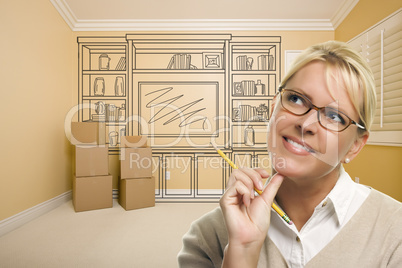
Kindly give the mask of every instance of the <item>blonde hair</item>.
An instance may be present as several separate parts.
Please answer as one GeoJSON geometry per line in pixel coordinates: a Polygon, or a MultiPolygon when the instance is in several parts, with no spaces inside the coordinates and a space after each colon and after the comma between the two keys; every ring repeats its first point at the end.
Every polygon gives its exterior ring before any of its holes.
{"type": "Polygon", "coordinates": [[[285,88],[286,84],[293,76],[296,72],[312,61],[321,61],[326,63],[327,67],[327,84],[331,75],[333,76],[334,70],[339,72],[342,78],[348,94],[360,118],[360,123],[365,127],[366,131],[369,131],[374,118],[376,103],[376,94],[374,78],[371,69],[361,55],[355,51],[345,43],[337,41],[330,41],[312,46],[304,51],[296,58],[292,65],[280,84],[280,88],[285,88]]]}

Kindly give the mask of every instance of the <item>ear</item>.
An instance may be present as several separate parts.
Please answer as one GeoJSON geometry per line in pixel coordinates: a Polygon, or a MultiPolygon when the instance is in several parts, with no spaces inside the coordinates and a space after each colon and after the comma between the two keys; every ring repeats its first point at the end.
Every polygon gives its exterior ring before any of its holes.
{"type": "Polygon", "coordinates": [[[347,154],[346,154],[344,159],[343,161],[344,163],[348,162],[354,159],[359,153],[365,145],[367,142],[369,135],[369,134],[367,131],[364,135],[360,136],[359,135],[353,143],[347,154]],[[347,158],[349,161],[346,161],[347,158]]]}

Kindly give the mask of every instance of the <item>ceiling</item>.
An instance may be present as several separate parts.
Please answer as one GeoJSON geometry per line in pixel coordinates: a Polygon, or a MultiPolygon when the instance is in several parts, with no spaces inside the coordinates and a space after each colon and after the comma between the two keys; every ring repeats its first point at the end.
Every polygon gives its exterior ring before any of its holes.
{"type": "Polygon", "coordinates": [[[360,0],[236,0],[112,0],[50,0],[73,31],[116,31],[171,30],[334,30],[360,0]]]}

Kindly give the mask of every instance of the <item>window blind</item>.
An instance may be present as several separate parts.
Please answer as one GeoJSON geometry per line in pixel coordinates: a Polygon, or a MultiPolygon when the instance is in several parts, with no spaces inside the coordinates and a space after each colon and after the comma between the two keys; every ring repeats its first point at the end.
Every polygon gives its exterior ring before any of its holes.
{"type": "Polygon", "coordinates": [[[349,42],[350,45],[362,54],[362,56],[366,59],[374,74],[377,98],[377,106],[374,121],[371,129],[371,133],[369,143],[373,144],[402,146],[402,8],[382,21],[356,37],[349,42]]]}

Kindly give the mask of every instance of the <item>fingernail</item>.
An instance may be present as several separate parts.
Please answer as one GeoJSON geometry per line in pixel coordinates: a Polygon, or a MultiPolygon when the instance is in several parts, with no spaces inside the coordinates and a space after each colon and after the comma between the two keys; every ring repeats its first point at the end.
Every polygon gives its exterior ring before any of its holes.
{"type": "Polygon", "coordinates": [[[262,190],[263,189],[263,185],[262,181],[259,181],[258,184],[259,189],[262,190]]]}

